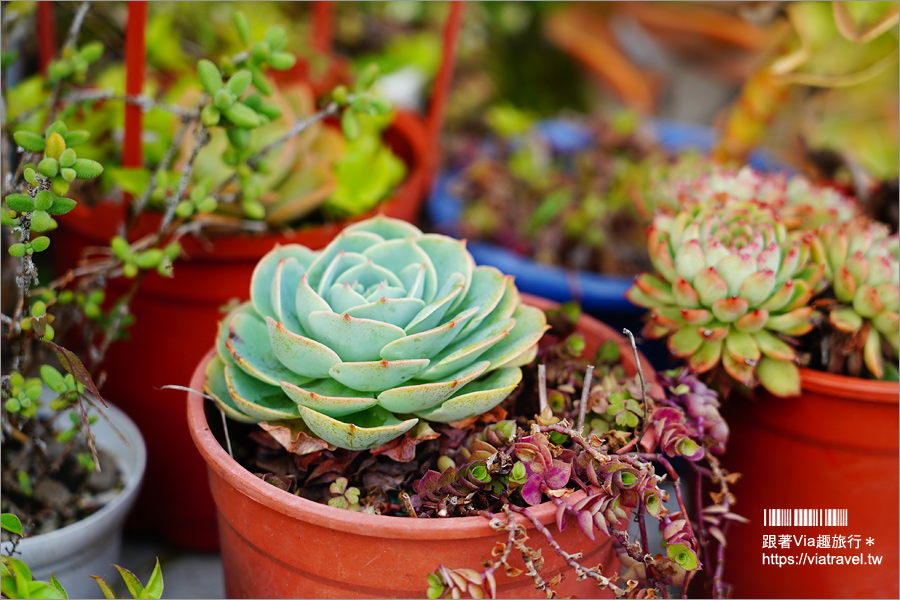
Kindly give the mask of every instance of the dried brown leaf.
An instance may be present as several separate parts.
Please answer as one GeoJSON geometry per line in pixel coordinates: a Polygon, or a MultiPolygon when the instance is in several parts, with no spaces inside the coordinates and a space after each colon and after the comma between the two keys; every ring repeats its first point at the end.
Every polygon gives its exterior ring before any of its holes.
{"type": "Polygon", "coordinates": [[[284,448],[289,452],[300,456],[315,453],[324,450],[331,450],[335,448],[322,440],[309,435],[310,431],[302,421],[298,420],[291,420],[263,422],[258,425],[284,448]]]}

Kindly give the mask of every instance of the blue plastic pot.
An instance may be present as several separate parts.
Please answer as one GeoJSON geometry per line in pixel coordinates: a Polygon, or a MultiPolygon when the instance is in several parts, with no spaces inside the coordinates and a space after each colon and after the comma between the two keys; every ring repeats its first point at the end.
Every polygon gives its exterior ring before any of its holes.
{"type": "MultiPolygon", "coordinates": [[[[629,302],[624,295],[633,282],[632,277],[569,270],[561,267],[541,264],[494,243],[481,241],[469,241],[467,247],[478,264],[493,266],[515,277],[517,286],[521,291],[560,302],[577,301],[585,311],[617,329],[627,327],[636,333],[642,328],[642,318],[647,310],[629,302]]],[[[463,199],[452,194],[451,186],[455,173],[445,171],[438,176],[426,204],[428,217],[436,231],[459,238],[464,204],[463,199]]],[[[675,153],[693,149],[705,152],[711,149],[716,139],[717,132],[704,126],[670,121],[653,121],[653,133],[661,147],[668,152],[675,153]]],[[[556,119],[540,122],[536,127],[557,151],[571,152],[590,145],[591,134],[572,120],[556,119]]],[[[667,367],[671,360],[667,351],[655,344],[645,344],[641,347],[658,369],[667,367]]],[[[748,163],[759,171],[775,171],[785,169],[762,152],[754,152],[748,163]]]]}

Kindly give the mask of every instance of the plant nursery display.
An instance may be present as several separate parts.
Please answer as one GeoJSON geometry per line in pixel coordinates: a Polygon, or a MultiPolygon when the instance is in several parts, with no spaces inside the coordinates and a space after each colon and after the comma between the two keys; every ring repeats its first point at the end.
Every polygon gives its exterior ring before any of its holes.
{"type": "MultiPolygon", "coordinates": [[[[16,128],[27,133],[52,105],[79,121],[96,124],[101,144],[92,150],[113,160],[105,186],[84,197],[101,201],[93,207],[81,201],[61,228],[53,264],[59,273],[118,263],[129,281],[113,281],[102,304],[121,332],[121,352],[106,353],[104,361],[91,366],[106,371],[104,393],[130,398],[123,406],[149,439],[148,483],[138,503],[144,520],[185,544],[215,547],[212,501],[202,483],[202,462],[181,459],[183,453],[193,458],[183,413],[174,403],[158,403],[158,387],[186,379],[205,349],[201,334],[214,332],[219,309],[248,285],[254,262],[277,241],[302,240],[312,246],[323,246],[351,219],[377,209],[409,220],[414,217],[420,199],[424,161],[421,123],[410,114],[395,115],[384,101],[368,91],[377,76],[377,68],[363,69],[352,85],[336,87],[326,98],[314,97],[307,82],[293,78],[280,83],[268,73],[292,69],[297,58],[287,51],[287,31],[276,24],[261,32],[238,10],[229,25],[242,50],[215,63],[202,57],[195,72],[167,78],[164,72],[148,78],[145,86],[120,88],[128,73],[143,72],[143,57],[126,51],[125,67],[104,60],[96,43],[90,43],[89,63],[107,69],[98,82],[110,88],[76,88],[73,81],[60,81],[55,89],[38,76],[16,86],[16,128]],[[185,503],[162,510],[147,510],[168,487],[197,490],[185,503]],[[193,328],[196,335],[158,337],[157,319],[166,319],[178,332],[193,328]],[[124,119],[124,144],[110,143],[120,132],[122,109],[138,111],[138,121],[124,119]],[[163,277],[175,259],[182,265],[183,279],[163,277]],[[161,251],[165,257],[157,275],[146,270],[161,251]],[[136,361],[145,366],[138,374],[131,371],[136,361]]],[[[127,37],[140,34],[147,5],[129,4],[127,37]]],[[[66,54],[55,64],[75,61],[66,54]]]]}
{"type": "MultiPolygon", "coordinates": [[[[405,564],[380,594],[405,597],[427,587],[428,597],[526,595],[530,586],[546,591],[589,593],[598,586],[619,597],[641,586],[661,593],[672,585],[686,590],[703,554],[724,540],[725,523],[742,519],[730,511],[732,478],[717,463],[729,435],[714,392],[684,372],[646,380],[638,353],[624,339],[588,317],[518,293],[511,278],[490,267],[476,267],[463,242],[442,235],[426,234],[400,220],[378,217],[350,226],[319,253],[300,246],[278,246],[261,259],[254,272],[249,299],[222,320],[214,349],[196,369],[191,390],[201,386],[223,416],[219,440],[212,436],[198,391],[191,391],[189,410],[195,442],[208,463],[219,510],[229,595],[314,595],[352,589],[354,594],[377,595],[369,580],[390,560],[405,564]],[[302,553],[255,554],[250,548],[264,540],[233,519],[242,510],[268,520],[277,539],[318,539],[327,544],[349,544],[344,531],[373,537],[372,559],[358,577],[328,568],[302,553]],[[695,507],[707,516],[698,530],[690,525],[678,475],[668,459],[685,459],[723,488],[715,504],[695,507]],[[625,564],[628,577],[580,561],[565,527],[570,517],[589,542],[608,536],[615,551],[603,565],[625,564]],[[659,521],[663,554],[652,548],[646,534],[647,514],[659,521]],[[483,555],[461,553],[454,540],[476,541],[490,531],[496,536],[490,543],[477,541],[483,555]],[[446,540],[448,551],[413,549],[416,539],[446,540]],[[252,573],[277,568],[285,577],[275,587],[252,573]],[[389,552],[389,539],[412,526],[405,522],[414,521],[408,542],[389,552]],[[296,573],[325,577],[315,588],[304,587],[296,573]],[[675,505],[667,509],[665,480],[674,485],[675,505]],[[525,586],[506,579],[525,572],[533,581],[525,586]],[[320,528],[328,519],[342,523],[329,535],[320,528]],[[536,536],[548,540],[543,550],[525,542],[536,536]],[[640,533],[626,531],[631,517],[640,524],[640,533]],[[545,520],[555,514],[557,535],[545,520]],[[665,466],[657,476],[652,460],[665,466]],[[438,519],[434,529],[421,519],[438,519]]],[[[712,592],[720,596],[727,589],[719,572],[710,579],[712,592]]]]}
{"type": "Polygon", "coordinates": [[[895,471],[898,422],[898,309],[900,245],[887,226],[861,214],[860,207],[833,189],[817,189],[802,179],[760,174],[752,171],[717,168],[674,179],[663,189],[681,209],[674,213],[658,211],[647,239],[655,273],[640,275],[628,295],[633,302],[651,309],[644,334],[652,338],[667,338],[670,351],[729,396],[724,412],[732,426],[731,454],[723,463],[745,477],[740,512],[752,520],[747,536],[729,540],[727,576],[740,596],[765,595],[773,579],[761,582],[757,565],[767,508],[809,509],[817,506],[822,493],[832,495],[850,514],[855,533],[875,544],[889,572],[870,570],[864,563],[853,569],[867,580],[860,586],[846,582],[846,574],[812,568],[803,571],[817,579],[799,584],[793,574],[771,574],[784,593],[854,596],[879,595],[896,588],[897,535],[859,499],[876,496],[897,502],[897,487],[877,474],[895,471]],[[797,462],[774,473],[768,458],[774,453],[789,453],[797,462]],[[828,437],[838,431],[867,430],[865,441],[828,437]],[[858,478],[851,497],[843,486],[852,471],[858,478]]]}

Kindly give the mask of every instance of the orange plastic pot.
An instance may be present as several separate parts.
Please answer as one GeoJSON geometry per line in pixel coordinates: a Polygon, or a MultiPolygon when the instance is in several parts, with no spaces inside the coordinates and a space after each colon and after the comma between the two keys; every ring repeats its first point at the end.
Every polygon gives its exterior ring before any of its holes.
{"type": "Polygon", "coordinates": [[[799,398],[779,399],[761,394],[759,400],[726,403],[731,435],[725,461],[727,469],[744,474],[734,489],[738,500],[736,511],[751,520],[750,525],[734,525],[729,531],[724,580],[733,584],[735,598],[898,598],[898,396],[900,388],[897,383],[852,378],[804,369],[801,374],[803,392],[799,398]],[[847,525],[842,527],[802,525],[772,526],[763,511],[771,509],[847,509],[847,525]],[[764,553],[771,564],[773,555],[807,561],[806,555],[861,556],[867,562],[869,554],[882,557],[881,565],[764,564],[764,553]],[[818,537],[828,535],[830,547],[835,536],[860,536],[859,548],[825,548],[809,547],[796,543],[803,535],[818,542],[818,537]],[[763,535],[775,535],[776,548],[763,548],[763,535]],[[791,535],[790,548],[781,548],[780,535],[791,535]],[[866,545],[867,538],[874,538],[873,546],[866,545]]]}
{"type": "MultiPolygon", "coordinates": [[[[424,598],[427,575],[441,565],[451,568],[481,569],[483,559],[503,536],[493,531],[483,517],[420,519],[360,514],[320,504],[289,494],[261,481],[229,457],[209,428],[213,422],[219,430],[219,413],[198,394],[188,393],[188,422],[196,446],[208,466],[209,481],[218,510],[218,518],[227,597],[236,598],[424,598]],[[207,408],[213,421],[207,422],[207,408]]],[[[556,533],[554,504],[546,503],[533,509],[537,517],[552,530],[560,546],[569,552],[584,551],[583,565],[602,564],[604,574],[617,573],[621,566],[608,539],[600,538],[591,545],[573,523],[562,533],[556,533]]],[[[592,579],[578,582],[558,555],[546,543],[542,535],[529,526],[530,544],[541,548],[545,564],[541,574],[547,580],[562,572],[565,578],[557,589],[559,595],[587,598],[611,597],[608,591],[600,590],[592,579]]],[[[627,341],[603,324],[585,315],[579,323],[591,353],[609,338],[619,343],[626,371],[634,374],[636,366],[627,341]]],[[[506,598],[542,597],[527,576],[511,579],[498,572],[498,596],[506,598]]],[[[203,389],[206,363],[215,353],[210,351],[194,372],[190,388],[203,389]]],[[[525,298],[528,303],[544,308],[554,304],[540,298],[525,298]]],[[[644,361],[645,375],[655,384],[655,375],[644,361]]],[[[582,496],[573,494],[573,503],[582,496]]]]}
{"type": "MultiPolygon", "coordinates": [[[[215,508],[207,485],[204,464],[193,450],[180,395],[158,389],[166,384],[187,384],[193,368],[208,349],[222,314],[219,309],[232,299],[247,297],[252,271],[259,259],[276,244],[300,243],[316,250],[328,244],[349,222],[325,224],[282,233],[257,236],[247,234],[218,237],[202,241],[192,237],[181,238],[185,256],[175,264],[175,278],[164,278],[151,271],[129,307],[136,320],[128,331],[129,339],[113,345],[103,365],[108,375],[102,393],[121,399],[122,408],[139,426],[148,444],[147,477],[130,526],[162,533],[172,542],[185,547],[213,550],[218,547],[215,508]]],[[[386,135],[386,141],[407,164],[408,176],[392,197],[379,205],[377,211],[396,218],[416,222],[424,191],[426,139],[422,121],[410,113],[399,113],[386,135]]],[[[104,203],[93,209],[80,204],[62,220],[54,238],[54,254],[59,273],[72,267],[88,246],[107,246],[123,218],[123,206],[104,203]]],[[[157,230],[161,218],[158,213],[144,213],[134,231],[134,239],[157,230]]],[[[131,281],[112,281],[108,293],[110,303],[125,294],[131,281]]],[[[358,218],[371,217],[376,211],[358,218]]]]}

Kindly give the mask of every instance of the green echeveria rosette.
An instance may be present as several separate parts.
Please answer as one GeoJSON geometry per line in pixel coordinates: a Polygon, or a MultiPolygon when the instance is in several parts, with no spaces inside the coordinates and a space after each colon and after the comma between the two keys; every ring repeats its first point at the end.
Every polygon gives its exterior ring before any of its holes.
{"type": "Polygon", "coordinates": [[[426,234],[406,222],[379,216],[350,226],[319,253],[299,245],[277,246],[258,263],[251,282],[251,301],[238,306],[220,323],[216,356],[209,365],[206,389],[231,418],[250,422],[301,419],[312,433],[333,446],[354,450],[370,449],[402,435],[421,419],[440,422],[456,421],[486,412],[506,398],[522,378],[520,367],[535,359],[538,342],[547,327],[543,311],[522,304],[512,278],[491,267],[476,266],[464,243],[442,235],[426,234]]]}
{"type": "Polygon", "coordinates": [[[812,328],[811,319],[814,313],[809,301],[822,282],[822,266],[810,262],[810,237],[790,233],[769,207],[755,202],[734,202],[727,205],[710,208],[693,207],[674,216],[657,214],[649,233],[649,253],[657,274],[641,274],[626,295],[634,303],[651,309],[644,334],[653,339],[667,337],[669,349],[675,356],[685,358],[694,372],[705,373],[721,365],[731,378],[749,387],[760,384],[776,396],[790,396],[799,393],[799,372],[795,364],[796,350],[782,338],[804,335],[812,328]]]}
{"type": "Polygon", "coordinates": [[[861,218],[847,224],[822,227],[812,246],[812,257],[815,262],[824,265],[826,279],[831,282],[836,302],[829,312],[829,321],[835,329],[851,334],[859,334],[858,341],[866,367],[877,379],[884,376],[884,355],[897,357],[900,338],[900,317],[897,312],[900,307],[900,266],[897,234],[890,235],[887,226],[861,218]]]}

